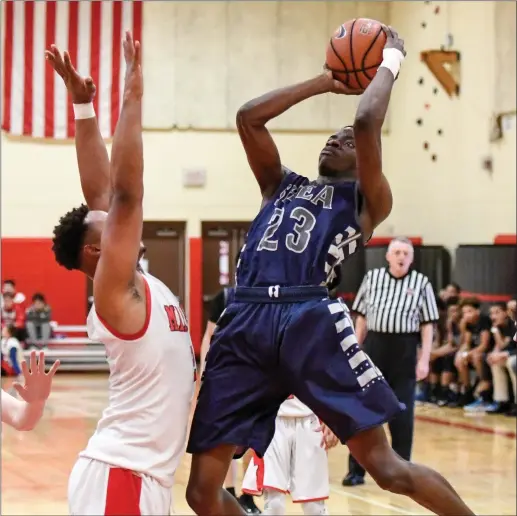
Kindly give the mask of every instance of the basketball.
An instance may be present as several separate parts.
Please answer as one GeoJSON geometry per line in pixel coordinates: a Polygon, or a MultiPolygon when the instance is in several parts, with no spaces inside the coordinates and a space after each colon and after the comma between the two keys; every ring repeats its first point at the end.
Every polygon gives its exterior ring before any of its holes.
{"type": "Polygon", "coordinates": [[[386,35],[383,30],[382,25],[379,21],[363,18],[348,21],[337,28],[328,45],[326,53],[326,65],[332,71],[335,78],[341,81],[349,88],[364,91],[373,79],[382,60],[384,46],[386,42],[386,35]]]}

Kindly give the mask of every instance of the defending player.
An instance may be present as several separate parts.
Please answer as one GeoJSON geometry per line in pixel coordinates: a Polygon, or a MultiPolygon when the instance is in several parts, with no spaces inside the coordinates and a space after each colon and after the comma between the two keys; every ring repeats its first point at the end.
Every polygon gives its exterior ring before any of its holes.
{"type": "Polygon", "coordinates": [[[39,359],[38,361],[36,351],[31,351],[29,360],[30,368],[24,359],[21,363],[21,369],[23,376],[24,384],[17,382],[13,383],[13,388],[22,400],[16,399],[2,389],[1,394],[1,402],[2,422],[20,431],[28,431],[33,429],[37,425],[43,414],[46,402],[51,392],[52,382],[54,376],[60,364],[59,360],[55,361],[48,373],[45,373],[45,355],[42,350],[39,354],[39,359]]]}
{"type": "Polygon", "coordinates": [[[90,79],[82,79],[74,69],[66,52],[63,60],[55,46],[46,54],[48,60],[63,79],[72,97],[76,121],[76,143],[81,183],[88,206],[82,206],[63,216],[54,231],[54,252],[59,263],[69,269],[78,269],[93,279],[94,304],[88,317],[88,334],[91,339],[104,344],[110,368],[109,402],[85,450],[81,452],[70,476],[68,495],[71,514],[91,515],[106,514],[144,514],[165,515],[170,513],[171,493],[175,471],[183,454],[189,415],[195,383],[193,352],[185,318],[177,299],[163,283],[142,271],[137,264],[143,251],[141,240],[143,221],[142,207],[143,193],[142,103],[143,83],[140,59],[140,46],[127,32],[123,46],[127,69],[121,113],[113,139],[111,169],[106,149],[99,132],[92,103],[95,87],[90,79]]]}
{"type": "Polygon", "coordinates": [[[338,443],[334,435],[322,439],[321,424],[313,412],[293,395],[280,406],[276,420],[274,436],[263,458],[254,455],[243,480],[243,491],[252,495],[264,495],[264,515],[285,515],[285,501],[287,493],[291,495],[293,502],[301,504],[303,513],[308,516],[328,515],[325,501],[329,495],[329,476],[327,450],[338,443]]]}
{"type": "Polygon", "coordinates": [[[382,171],[381,130],[393,86],[404,57],[403,40],[386,28],[387,39],[380,68],[360,100],[353,126],[345,127],[329,138],[319,158],[319,176],[314,182],[282,167],[277,147],[266,127],[267,122],[309,97],[325,93],[351,93],[328,72],[307,81],[271,92],[245,104],[237,113],[237,125],[248,160],[263,195],[262,208],[250,228],[237,271],[235,299],[220,319],[211,346],[191,430],[188,451],[193,454],[187,497],[188,503],[197,514],[242,514],[240,507],[221,487],[231,459],[250,446],[259,456],[264,454],[274,434],[276,413],[281,404],[291,393],[310,407],[349,448],[353,455],[383,489],[408,496],[437,514],[448,515],[473,514],[441,475],[426,467],[404,461],[390,447],[382,425],[402,409],[380,372],[358,346],[348,312],[340,302],[328,299],[326,285],[333,279],[336,267],[369,239],[373,231],[390,213],[392,206],[391,189],[382,171]]]}

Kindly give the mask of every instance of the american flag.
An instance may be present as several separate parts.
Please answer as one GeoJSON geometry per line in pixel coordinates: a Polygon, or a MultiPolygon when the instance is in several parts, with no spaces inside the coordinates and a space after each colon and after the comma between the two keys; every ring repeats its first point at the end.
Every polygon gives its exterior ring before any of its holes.
{"type": "Polygon", "coordinates": [[[25,1],[2,0],[3,75],[2,108],[2,129],[11,134],[54,139],[66,139],[74,136],[74,119],[71,103],[62,80],[46,62],[43,52],[55,43],[61,51],[68,50],[75,67],[82,76],[91,75],[97,87],[94,104],[102,134],[106,139],[113,134],[119,115],[124,76],[124,65],[121,41],[125,30],[132,30],[135,39],[141,40],[142,24],[142,1],[117,0],[25,1]]]}

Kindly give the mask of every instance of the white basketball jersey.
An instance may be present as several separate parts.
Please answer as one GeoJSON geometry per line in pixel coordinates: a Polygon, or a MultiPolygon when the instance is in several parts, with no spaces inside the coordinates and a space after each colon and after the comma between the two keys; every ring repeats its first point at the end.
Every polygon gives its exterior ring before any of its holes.
{"type": "Polygon", "coordinates": [[[295,418],[311,416],[313,413],[313,411],[294,396],[290,396],[289,398],[282,403],[279,409],[278,414],[279,417],[291,417],[295,418]]]}
{"type": "Polygon", "coordinates": [[[145,275],[147,314],[143,330],[134,336],[119,335],[101,320],[92,305],[87,322],[88,335],[91,340],[104,343],[110,370],[109,383],[109,402],[86,449],[79,455],[151,476],[167,488],[173,485],[175,471],[184,452],[191,404],[194,393],[196,364],[186,319],[177,299],[162,282],[147,274],[145,275]]]}

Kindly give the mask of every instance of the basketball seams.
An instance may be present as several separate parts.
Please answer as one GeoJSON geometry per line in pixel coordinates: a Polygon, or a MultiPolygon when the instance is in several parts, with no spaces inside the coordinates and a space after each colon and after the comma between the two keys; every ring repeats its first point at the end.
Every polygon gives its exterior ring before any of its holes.
{"type": "Polygon", "coordinates": [[[350,29],[349,46],[349,50],[350,56],[352,63],[352,72],[355,76],[356,81],[359,88],[364,90],[365,89],[362,84],[362,83],[359,78],[358,71],[356,68],[353,50],[354,29],[357,19],[353,19],[351,27],[350,29]]]}
{"type": "Polygon", "coordinates": [[[329,69],[334,73],[338,73],[345,74],[346,80],[344,80],[338,79],[346,85],[348,85],[350,75],[349,77],[348,69],[345,62],[339,54],[336,49],[334,43],[334,38],[332,37],[330,41],[330,45],[332,49],[334,54],[338,59],[341,63],[343,67],[343,70],[334,70],[330,68],[329,69]]]}
{"type": "Polygon", "coordinates": [[[383,31],[382,25],[376,35],[369,46],[366,50],[363,56],[362,62],[362,66],[361,70],[367,78],[371,81],[374,78],[368,74],[367,71],[373,68],[378,68],[382,62],[382,61],[376,65],[368,67],[365,66],[368,55],[371,50],[375,44],[377,40],[383,31]]]}

